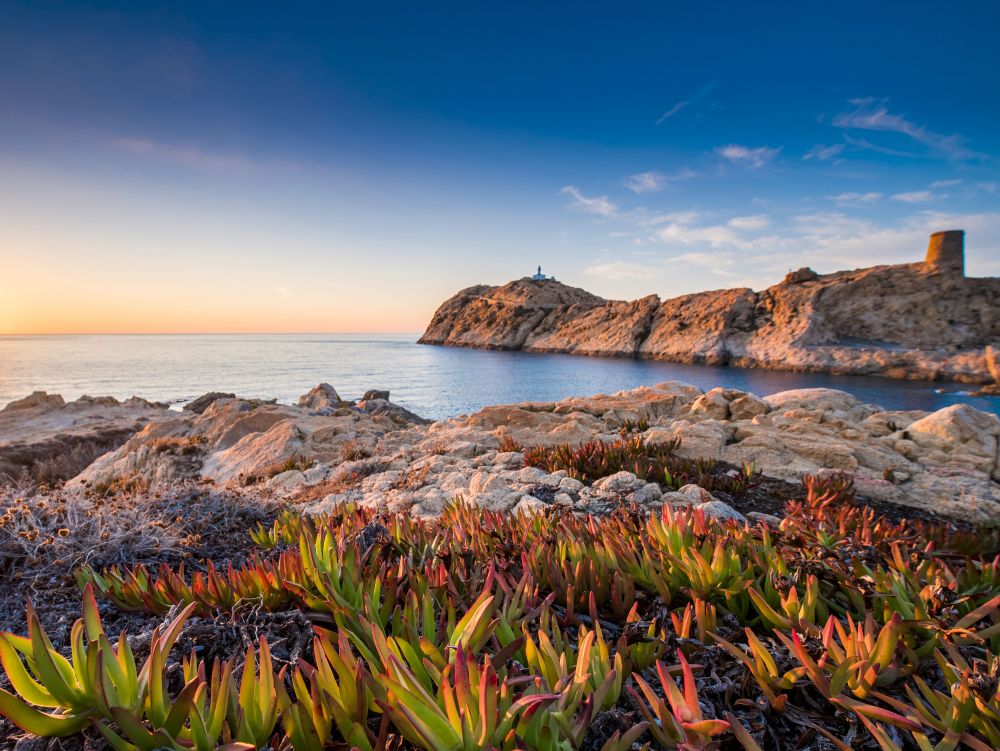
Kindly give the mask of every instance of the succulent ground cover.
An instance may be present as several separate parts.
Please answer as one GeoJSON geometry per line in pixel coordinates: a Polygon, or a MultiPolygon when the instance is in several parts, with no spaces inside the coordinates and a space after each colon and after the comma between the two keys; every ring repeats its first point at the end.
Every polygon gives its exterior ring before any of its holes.
{"type": "MultiPolygon", "coordinates": [[[[590,518],[553,510],[545,514],[503,515],[456,503],[440,519],[426,520],[346,507],[327,517],[233,511],[224,498],[200,496],[224,539],[214,562],[190,555],[190,540],[176,540],[168,555],[144,557],[141,545],[125,548],[134,555],[44,558],[60,536],[40,549],[12,541],[75,580],[76,623],[47,619],[36,595],[24,616],[25,628],[0,636],[0,714],[29,733],[59,738],[56,748],[177,749],[544,749],[606,751],[633,749],[994,749],[1000,747],[1000,548],[996,532],[889,518],[855,502],[848,477],[807,478],[778,525],[725,523],[669,505],[651,516],[624,506],[608,517],[590,518]]],[[[95,545],[117,525],[92,523],[95,545]]],[[[47,529],[75,510],[56,507],[47,529]]],[[[13,574],[25,560],[14,556],[6,564],[13,574]]],[[[622,469],[616,460],[594,474],[622,469]]]]}

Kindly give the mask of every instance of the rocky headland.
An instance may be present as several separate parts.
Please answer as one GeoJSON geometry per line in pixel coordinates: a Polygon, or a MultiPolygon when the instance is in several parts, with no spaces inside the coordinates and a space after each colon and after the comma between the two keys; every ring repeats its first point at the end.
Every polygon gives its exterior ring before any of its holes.
{"type": "Polygon", "coordinates": [[[109,493],[189,484],[265,494],[321,511],[345,503],[434,517],[457,497],[492,511],[519,511],[561,506],[576,512],[602,514],[626,502],[656,510],[664,504],[696,505],[716,514],[778,513],[806,475],[843,474],[851,479],[860,498],[898,508],[901,513],[976,522],[1000,520],[1000,418],[961,404],[933,412],[881,410],[839,390],[805,388],[762,397],[721,387],[705,392],[684,383],[669,382],[612,394],[487,407],[473,414],[431,423],[389,401],[387,391],[371,391],[358,401],[346,401],[328,384],[318,386],[292,405],[238,398],[230,394],[208,394],[176,412],[143,401],[85,400],[66,404],[57,396],[32,396],[32,407],[16,403],[0,413],[0,453],[9,468],[22,455],[22,470],[30,474],[35,454],[18,449],[28,432],[47,455],[58,456],[60,441],[79,456],[97,456],[64,484],[69,491],[109,493]],[[719,463],[716,471],[737,474],[748,465],[763,473],[764,490],[743,499],[693,484],[667,488],[624,471],[585,484],[562,470],[548,471],[525,460],[531,447],[617,441],[624,435],[655,445],[677,442],[676,456],[719,463]],[[82,412],[89,416],[91,444],[82,427],[71,433],[66,426],[82,412]]]}
{"type": "Polygon", "coordinates": [[[689,363],[842,374],[864,374],[918,380],[949,380],[982,385],[995,391],[1000,383],[1000,278],[970,278],[964,275],[964,232],[948,231],[932,235],[924,262],[882,266],[820,275],[807,268],[789,273],[781,282],[760,292],[745,288],[704,292],[663,300],[654,294],[634,301],[609,301],[550,279],[523,278],[501,286],[479,285],[463,290],[440,306],[420,340],[421,344],[655,359],[689,363]]]}

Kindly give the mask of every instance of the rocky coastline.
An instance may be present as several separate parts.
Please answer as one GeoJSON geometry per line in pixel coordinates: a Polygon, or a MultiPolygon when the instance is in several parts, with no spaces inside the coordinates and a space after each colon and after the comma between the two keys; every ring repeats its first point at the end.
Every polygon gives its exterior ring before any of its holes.
{"type": "Polygon", "coordinates": [[[388,511],[435,517],[458,497],[488,511],[520,512],[558,506],[579,513],[600,515],[628,503],[655,510],[665,505],[694,505],[719,515],[777,514],[808,475],[841,474],[850,479],[859,498],[915,516],[979,523],[1000,520],[1000,418],[960,404],[933,412],[883,410],[838,390],[800,389],[763,397],[728,389],[702,390],[676,381],[617,393],[487,407],[473,414],[431,423],[391,402],[387,391],[370,391],[357,401],[343,400],[332,386],[322,383],[291,405],[208,393],[179,412],[142,400],[84,399],[66,404],[61,398],[37,393],[0,411],[0,459],[8,476],[63,483],[66,491],[107,494],[190,484],[229,491],[261,493],[318,513],[348,503],[388,511]],[[625,436],[652,446],[675,444],[678,461],[705,461],[734,476],[749,467],[760,473],[763,490],[741,498],[695,482],[669,488],[624,470],[585,484],[564,470],[548,471],[530,462],[531,447],[578,446],[592,442],[611,443],[625,436]],[[60,444],[94,458],[83,469],[66,462],[61,477],[49,457],[59,455],[60,444]]]}
{"type": "Polygon", "coordinates": [[[964,272],[964,232],[957,230],[932,234],[924,262],[884,266],[820,275],[807,268],[789,273],[781,282],[761,291],[742,288],[704,292],[663,300],[653,294],[635,301],[609,301],[550,279],[523,278],[501,286],[478,285],[461,291],[440,306],[420,340],[422,344],[664,360],[695,364],[726,365],[806,372],[875,375],[901,379],[953,381],[981,385],[986,392],[996,393],[1000,383],[1000,278],[968,278],[964,272]]]}

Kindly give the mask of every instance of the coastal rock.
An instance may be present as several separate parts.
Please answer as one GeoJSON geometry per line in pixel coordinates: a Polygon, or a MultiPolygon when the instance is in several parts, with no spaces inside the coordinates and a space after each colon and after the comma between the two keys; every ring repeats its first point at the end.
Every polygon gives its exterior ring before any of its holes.
{"type": "Polygon", "coordinates": [[[236,398],[235,393],[213,392],[209,392],[195,399],[184,406],[184,410],[192,412],[196,414],[202,414],[211,404],[220,399],[227,398],[236,398]]]}
{"type": "Polygon", "coordinates": [[[996,348],[1000,338],[1000,278],[965,278],[961,231],[932,235],[925,262],[867,268],[820,275],[807,268],[789,273],[782,282],[760,292],[745,288],[704,292],[663,300],[652,295],[635,301],[609,301],[551,280],[522,279],[500,287],[480,285],[460,292],[440,306],[420,341],[427,344],[645,358],[691,363],[845,374],[876,374],[889,377],[988,384],[999,383],[996,348]]]}
{"type": "Polygon", "coordinates": [[[746,517],[722,501],[714,500],[698,504],[694,508],[713,518],[720,520],[733,520],[741,523],[746,521],[746,517]]]}
{"type": "Polygon", "coordinates": [[[457,497],[492,511],[511,511],[530,495],[529,506],[558,504],[582,513],[606,514],[628,502],[651,509],[661,504],[695,505],[737,502],[721,492],[719,497],[693,484],[672,493],[623,471],[587,485],[561,472],[525,465],[525,451],[498,451],[503,436],[528,447],[616,440],[626,421],[650,423],[640,436],[649,443],[679,441],[678,454],[687,458],[723,461],[736,467],[751,465],[768,477],[797,483],[803,475],[842,472],[852,477],[860,496],[961,520],[991,522],[1000,519],[1000,469],[997,465],[1000,419],[963,404],[934,412],[882,411],[843,392],[829,389],[799,389],[761,397],[729,388],[707,392],[674,381],[615,393],[488,407],[472,415],[430,423],[402,423],[387,414],[371,414],[361,407],[342,404],[329,415],[304,407],[233,398],[216,398],[202,413],[174,412],[137,400],[125,404],[89,399],[63,406],[44,396],[0,413],[0,425],[18,425],[22,435],[35,433],[45,418],[61,426],[76,409],[91,415],[148,414],[148,421],[117,448],[98,458],[68,484],[83,489],[115,489],[191,480],[264,490],[317,510],[348,502],[383,510],[413,509],[413,514],[437,514],[457,497]]]}
{"type": "Polygon", "coordinates": [[[292,491],[297,484],[312,484],[302,474],[320,465],[328,469],[355,458],[360,446],[373,446],[386,435],[412,426],[392,414],[374,414],[342,404],[328,414],[337,394],[328,384],[321,384],[300,399],[300,407],[236,398],[216,398],[200,413],[171,413],[133,435],[117,449],[100,457],[70,482],[79,487],[101,486],[125,481],[152,484],[189,479],[209,480],[221,484],[246,485],[265,482],[285,473],[286,477],[273,486],[275,490],[292,491]]]}
{"type": "Polygon", "coordinates": [[[984,413],[963,403],[944,408],[910,424],[905,432],[911,441],[924,449],[942,452],[952,458],[966,461],[989,471],[995,469],[998,458],[998,439],[1000,435],[1000,419],[995,415],[984,413]]]}
{"type": "Polygon", "coordinates": [[[413,424],[430,424],[431,421],[421,417],[397,404],[392,403],[386,398],[367,398],[358,402],[356,407],[369,414],[375,416],[386,416],[401,426],[413,424]]]}
{"type": "Polygon", "coordinates": [[[340,407],[343,401],[333,386],[327,383],[321,383],[305,394],[299,397],[298,402],[298,407],[303,407],[317,411],[323,411],[328,413],[340,407]]]}
{"type": "Polygon", "coordinates": [[[150,422],[164,419],[169,413],[166,405],[153,403],[134,397],[123,402],[110,397],[84,397],[68,403],[59,395],[36,392],[25,398],[12,402],[0,411],[0,478],[24,479],[52,484],[73,477],[101,455],[118,447],[150,422]]]}

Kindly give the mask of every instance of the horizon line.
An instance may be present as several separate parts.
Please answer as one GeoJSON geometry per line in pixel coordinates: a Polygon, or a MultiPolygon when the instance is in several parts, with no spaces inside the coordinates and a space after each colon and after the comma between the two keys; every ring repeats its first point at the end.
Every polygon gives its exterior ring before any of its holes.
{"type": "Polygon", "coordinates": [[[332,335],[372,335],[376,334],[393,335],[408,335],[415,334],[420,335],[421,331],[210,331],[206,332],[196,331],[184,331],[154,332],[135,331],[131,332],[25,332],[21,333],[15,332],[6,333],[0,332],[0,338],[27,337],[95,336],[262,336],[319,335],[327,336],[332,335]]]}

